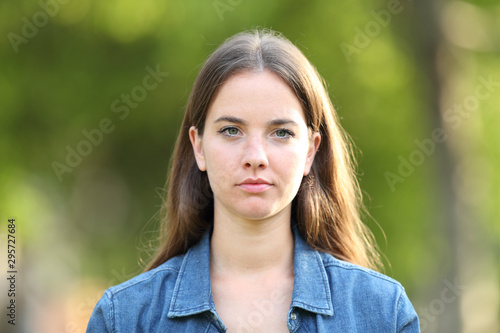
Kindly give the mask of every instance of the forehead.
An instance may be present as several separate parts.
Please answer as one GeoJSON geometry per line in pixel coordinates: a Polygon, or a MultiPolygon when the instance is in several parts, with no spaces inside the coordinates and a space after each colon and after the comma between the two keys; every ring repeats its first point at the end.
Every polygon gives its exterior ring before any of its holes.
{"type": "Polygon", "coordinates": [[[209,109],[207,116],[207,121],[212,121],[221,116],[237,116],[252,121],[267,120],[275,118],[291,118],[297,122],[301,121],[305,124],[306,120],[301,103],[290,86],[275,73],[266,70],[259,72],[244,72],[235,74],[226,81],[219,90],[209,109]]]}

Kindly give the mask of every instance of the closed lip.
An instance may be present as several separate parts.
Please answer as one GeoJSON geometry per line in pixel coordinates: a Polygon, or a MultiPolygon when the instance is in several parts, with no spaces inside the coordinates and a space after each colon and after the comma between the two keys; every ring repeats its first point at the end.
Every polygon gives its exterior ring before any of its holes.
{"type": "Polygon", "coordinates": [[[271,183],[263,179],[259,178],[255,179],[251,178],[247,178],[249,179],[246,179],[238,185],[249,184],[266,184],[271,185],[271,183]]]}
{"type": "Polygon", "coordinates": [[[245,191],[249,193],[260,193],[265,191],[272,187],[273,185],[269,182],[263,179],[258,178],[258,179],[257,179],[250,178],[246,179],[242,182],[236,185],[240,188],[245,191]]]}

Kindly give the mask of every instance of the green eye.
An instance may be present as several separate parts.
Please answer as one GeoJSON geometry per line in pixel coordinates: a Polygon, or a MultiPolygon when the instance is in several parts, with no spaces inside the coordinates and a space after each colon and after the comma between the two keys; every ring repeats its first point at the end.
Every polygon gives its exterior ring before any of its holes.
{"type": "Polygon", "coordinates": [[[281,129],[276,131],[276,135],[279,137],[286,137],[286,136],[288,133],[284,130],[281,129]]]}
{"type": "Polygon", "coordinates": [[[291,138],[295,136],[294,133],[287,129],[277,129],[274,133],[276,136],[277,137],[281,139],[287,139],[291,138]]]}
{"type": "Polygon", "coordinates": [[[218,131],[218,133],[222,134],[228,137],[233,137],[238,135],[240,131],[239,130],[237,127],[233,127],[227,126],[229,127],[225,127],[218,131]]]}

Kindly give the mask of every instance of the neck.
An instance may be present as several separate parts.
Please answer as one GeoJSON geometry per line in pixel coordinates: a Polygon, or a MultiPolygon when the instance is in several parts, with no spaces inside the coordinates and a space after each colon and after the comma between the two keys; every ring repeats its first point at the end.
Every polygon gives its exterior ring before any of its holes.
{"type": "Polygon", "coordinates": [[[246,276],[265,273],[293,274],[293,257],[294,243],[293,236],[290,226],[291,209],[285,209],[280,213],[270,218],[263,220],[247,220],[214,212],[214,227],[211,239],[211,256],[210,265],[212,274],[217,275],[226,274],[246,276]]]}

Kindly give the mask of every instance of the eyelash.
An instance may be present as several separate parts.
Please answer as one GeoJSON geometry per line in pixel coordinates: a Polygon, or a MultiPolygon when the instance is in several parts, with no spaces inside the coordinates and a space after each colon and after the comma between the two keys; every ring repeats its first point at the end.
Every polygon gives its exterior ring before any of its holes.
{"type": "MultiPolygon", "coordinates": [[[[278,128],[272,133],[275,133],[279,131],[281,131],[285,132],[288,136],[284,137],[277,137],[284,140],[287,140],[294,137],[295,137],[295,133],[285,128],[278,128]]],[[[230,129],[236,129],[239,131],[240,131],[237,127],[231,126],[226,126],[219,130],[218,133],[221,134],[225,135],[227,137],[233,137],[236,135],[231,135],[226,132],[230,129]]]]}
{"type": "Polygon", "coordinates": [[[275,134],[278,131],[283,131],[289,136],[285,137],[279,137],[286,140],[291,138],[295,137],[295,134],[291,131],[285,128],[279,128],[274,131],[275,134]]]}
{"type": "Polygon", "coordinates": [[[224,127],[220,130],[218,132],[219,134],[223,134],[228,137],[234,137],[234,135],[231,135],[226,132],[230,129],[237,129],[239,132],[239,129],[233,126],[227,126],[225,127],[224,127]]]}

